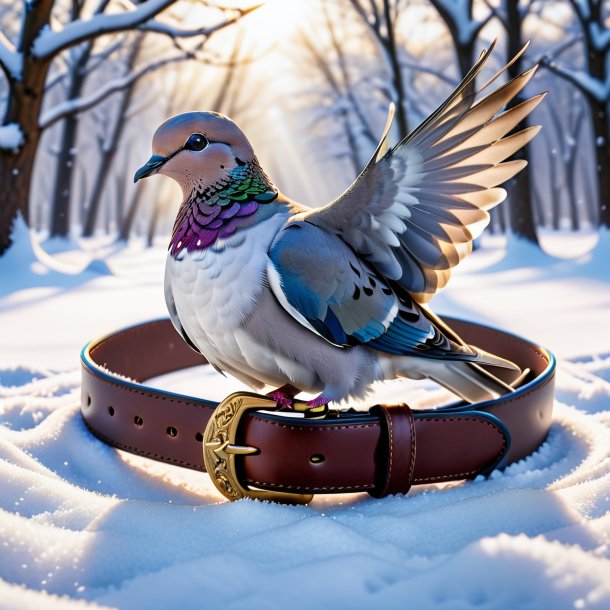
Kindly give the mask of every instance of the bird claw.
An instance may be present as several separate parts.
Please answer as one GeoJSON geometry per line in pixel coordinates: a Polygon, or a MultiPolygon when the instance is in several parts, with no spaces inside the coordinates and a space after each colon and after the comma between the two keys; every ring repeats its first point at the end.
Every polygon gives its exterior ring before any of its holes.
{"type": "Polygon", "coordinates": [[[287,384],[267,394],[269,396],[275,401],[278,409],[288,410],[292,410],[294,406],[294,397],[299,393],[299,389],[289,384],[287,384]]]}
{"type": "Polygon", "coordinates": [[[306,403],[308,407],[314,408],[326,405],[333,399],[323,394],[322,394],[310,400],[306,403]]]}
{"type": "Polygon", "coordinates": [[[278,409],[289,410],[293,409],[294,402],[294,398],[291,396],[283,392],[278,390],[268,394],[275,402],[278,409]]]}

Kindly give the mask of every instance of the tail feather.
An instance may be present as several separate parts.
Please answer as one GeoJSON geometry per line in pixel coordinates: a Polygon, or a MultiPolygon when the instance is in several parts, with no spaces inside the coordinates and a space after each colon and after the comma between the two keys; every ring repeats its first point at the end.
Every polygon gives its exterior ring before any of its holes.
{"type": "Polygon", "coordinates": [[[473,345],[468,346],[476,351],[477,355],[476,363],[490,365],[508,369],[516,371],[520,373],[521,371],[520,367],[511,361],[481,349],[473,345]]]}
{"type": "Polygon", "coordinates": [[[513,391],[512,387],[474,362],[429,360],[420,359],[416,364],[418,371],[459,396],[464,400],[471,403],[494,399],[513,391]]]}

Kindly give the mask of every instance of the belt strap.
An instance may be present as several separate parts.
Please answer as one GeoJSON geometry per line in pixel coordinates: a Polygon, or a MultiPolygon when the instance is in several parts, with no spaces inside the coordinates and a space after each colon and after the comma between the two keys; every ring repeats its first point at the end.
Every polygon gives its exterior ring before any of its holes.
{"type": "Polygon", "coordinates": [[[383,497],[389,494],[407,493],[412,485],[416,453],[416,438],[413,414],[410,408],[406,404],[400,405],[376,405],[369,410],[373,414],[379,414],[384,431],[380,444],[379,450],[381,454],[376,460],[377,464],[388,466],[384,474],[381,468],[377,468],[380,478],[374,490],[369,493],[375,497],[383,497]]]}
{"type": "MultiPolygon", "coordinates": [[[[368,492],[375,496],[407,492],[411,485],[472,478],[521,459],[536,450],[547,434],[552,418],[555,360],[547,350],[503,331],[456,319],[444,318],[466,341],[513,361],[531,372],[523,385],[508,395],[478,404],[457,403],[445,407],[412,411],[406,406],[376,406],[368,412],[331,411],[322,419],[287,417],[275,412],[247,411],[239,424],[239,451],[252,448],[251,454],[234,457],[236,475],[245,486],[274,492],[311,493],[368,492]]],[[[122,450],[196,470],[205,470],[202,449],[204,431],[218,404],[212,401],[151,388],[142,384],[146,379],[206,362],[204,358],[189,348],[167,319],[136,325],[87,344],[82,353],[82,415],[89,429],[101,440],[122,450]]],[[[502,376],[502,369],[495,369],[493,373],[502,376]]]]}

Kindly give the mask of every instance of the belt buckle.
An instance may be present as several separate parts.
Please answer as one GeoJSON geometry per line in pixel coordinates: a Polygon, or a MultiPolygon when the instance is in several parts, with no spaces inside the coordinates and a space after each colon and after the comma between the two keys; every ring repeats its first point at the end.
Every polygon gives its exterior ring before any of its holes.
{"type": "MultiPolygon", "coordinates": [[[[259,448],[236,444],[239,423],[243,415],[249,410],[276,410],[277,406],[273,398],[249,392],[236,392],[225,398],[215,409],[205,428],[203,442],[203,455],[206,470],[215,486],[230,501],[247,498],[294,504],[307,504],[313,499],[313,494],[301,494],[264,490],[247,487],[240,482],[236,467],[235,456],[243,456],[257,454],[259,448]]],[[[305,412],[308,417],[324,417],[327,412],[327,406],[311,408],[301,401],[294,401],[294,411],[305,412]]]]}

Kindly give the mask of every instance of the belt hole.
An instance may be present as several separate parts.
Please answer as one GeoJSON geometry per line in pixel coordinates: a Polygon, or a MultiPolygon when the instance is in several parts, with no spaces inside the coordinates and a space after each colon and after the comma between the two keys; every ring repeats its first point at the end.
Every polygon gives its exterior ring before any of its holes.
{"type": "Polygon", "coordinates": [[[115,411],[114,407],[110,406],[108,408],[108,412],[110,416],[114,416],[115,412],[115,411]]]}
{"type": "Polygon", "coordinates": [[[89,394],[87,397],[87,406],[90,406],[92,401],[91,397],[89,394]]]}
{"type": "Polygon", "coordinates": [[[203,442],[203,435],[201,432],[197,432],[195,436],[195,440],[198,442],[203,442]]]}
{"type": "Polygon", "coordinates": [[[310,458],[310,462],[313,464],[319,464],[325,461],[325,456],[324,456],[320,454],[313,454],[310,458]]]}
{"type": "Polygon", "coordinates": [[[176,437],[178,433],[177,429],[175,427],[171,426],[166,429],[166,433],[171,437],[176,437]]]}
{"type": "Polygon", "coordinates": [[[136,426],[141,426],[143,425],[143,421],[142,417],[138,416],[135,416],[134,418],[134,422],[136,426]]]}

